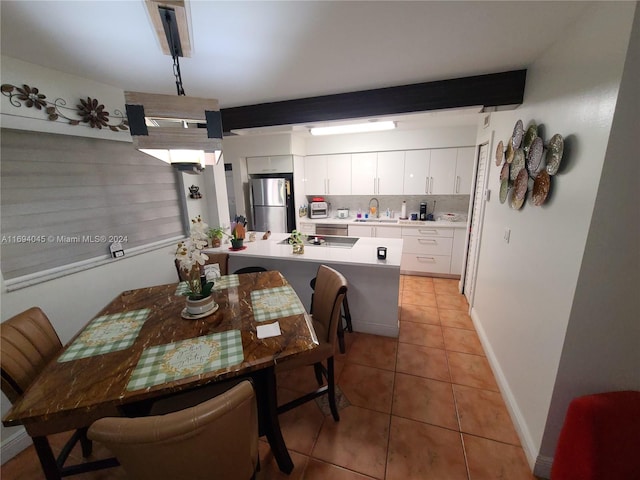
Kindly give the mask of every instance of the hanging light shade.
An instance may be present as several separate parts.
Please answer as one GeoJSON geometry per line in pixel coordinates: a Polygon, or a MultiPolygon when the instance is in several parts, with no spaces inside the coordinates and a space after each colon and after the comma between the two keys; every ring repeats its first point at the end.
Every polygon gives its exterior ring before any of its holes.
{"type": "Polygon", "coordinates": [[[164,53],[171,55],[178,96],[133,92],[125,92],[125,103],[129,126],[135,148],[168,163],[200,171],[207,165],[214,165],[218,163],[222,154],[222,123],[217,99],[206,99],[186,96],[183,88],[179,62],[179,58],[185,54],[189,56],[191,46],[189,37],[185,4],[183,0],[170,1],[145,0],[154,29],[157,34],[164,53]]]}
{"type": "Polygon", "coordinates": [[[192,97],[132,92],[125,92],[125,105],[134,147],[143,152],[171,164],[199,165],[201,169],[208,165],[216,165],[222,154],[222,122],[217,100],[192,97]]]}

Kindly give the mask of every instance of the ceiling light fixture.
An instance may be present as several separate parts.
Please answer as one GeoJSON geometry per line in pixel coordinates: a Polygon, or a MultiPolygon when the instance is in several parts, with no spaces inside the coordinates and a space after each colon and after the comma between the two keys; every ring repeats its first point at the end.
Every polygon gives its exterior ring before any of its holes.
{"type": "Polygon", "coordinates": [[[310,133],[314,136],[353,133],[358,133],[389,130],[396,128],[396,123],[392,121],[375,121],[366,123],[343,125],[339,125],[323,127],[314,127],[310,129],[310,133]]]}
{"type": "MultiPolygon", "coordinates": [[[[144,153],[148,154],[188,172],[200,172],[208,165],[216,165],[222,156],[222,123],[217,99],[208,99],[185,96],[178,59],[183,53],[174,3],[181,4],[184,10],[184,2],[167,2],[161,3],[147,0],[147,6],[154,4],[161,19],[166,39],[173,61],[173,68],[178,96],[132,92],[125,92],[126,110],[134,147],[144,153]]],[[[182,18],[186,18],[183,11],[182,18]]]]}

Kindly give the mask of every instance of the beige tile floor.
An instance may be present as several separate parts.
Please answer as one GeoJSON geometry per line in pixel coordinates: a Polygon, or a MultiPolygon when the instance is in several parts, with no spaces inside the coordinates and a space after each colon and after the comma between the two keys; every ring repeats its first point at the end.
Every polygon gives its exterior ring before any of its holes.
{"type": "MultiPolygon", "coordinates": [[[[402,276],[400,294],[400,337],[396,339],[359,333],[346,334],[347,352],[336,357],[337,383],[344,396],[340,412],[341,420],[337,423],[313,401],[280,416],[282,431],[296,466],[289,477],[278,471],[267,443],[260,440],[261,471],[257,479],[356,480],[370,479],[401,480],[421,479],[458,480],[535,479],[530,472],[524,454],[493,375],[467,311],[466,299],[457,292],[457,280],[402,276]]],[[[3,480],[34,479],[43,478],[32,446],[3,466],[0,473],[3,480]]],[[[308,368],[278,376],[279,398],[282,403],[316,387],[313,370],[308,368]]],[[[72,477],[78,480],[126,479],[121,467],[72,477]]],[[[104,449],[97,446],[96,455],[105,456],[104,449]]]]}

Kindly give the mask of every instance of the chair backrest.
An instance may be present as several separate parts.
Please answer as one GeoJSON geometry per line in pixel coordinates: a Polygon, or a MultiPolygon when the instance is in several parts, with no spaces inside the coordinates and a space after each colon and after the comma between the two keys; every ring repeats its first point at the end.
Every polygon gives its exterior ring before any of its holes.
{"type": "Polygon", "coordinates": [[[95,421],[88,431],[88,438],[103,443],[117,458],[129,477],[137,480],[214,479],[250,479],[254,473],[258,459],[258,426],[256,397],[250,381],[243,381],[228,391],[196,406],[164,415],[133,418],[105,418],[95,421]]]}
{"type": "Polygon", "coordinates": [[[3,392],[11,402],[15,402],[24,392],[47,363],[55,357],[62,349],[62,344],[55,330],[47,317],[39,307],[33,307],[3,322],[0,327],[1,345],[0,343],[1,387],[3,392]]]}
{"type": "MultiPolygon", "coordinates": [[[[218,264],[220,267],[220,275],[228,275],[228,264],[229,254],[225,253],[206,253],[208,259],[205,263],[205,265],[214,264],[218,264]]],[[[180,269],[179,263],[176,258],[175,264],[178,275],[179,281],[188,281],[188,276],[189,272],[180,269]]]]}
{"type": "Polygon", "coordinates": [[[341,319],[341,307],[347,291],[347,282],[344,276],[336,270],[325,265],[320,265],[317,272],[313,304],[313,323],[316,334],[320,342],[326,342],[335,345],[337,341],[337,333],[338,323],[341,319]]]}

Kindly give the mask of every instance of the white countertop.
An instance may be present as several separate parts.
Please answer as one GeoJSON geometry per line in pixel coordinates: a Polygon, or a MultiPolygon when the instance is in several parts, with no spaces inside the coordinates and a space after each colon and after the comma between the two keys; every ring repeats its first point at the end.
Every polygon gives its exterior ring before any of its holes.
{"type": "Polygon", "coordinates": [[[288,261],[296,261],[320,263],[343,264],[396,268],[400,267],[403,244],[403,239],[360,237],[353,247],[349,248],[306,245],[303,254],[293,254],[291,245],[278,243],[291,235],[287,233],[273,233],[268,240],[262,240],[263,232],[256,232],[256,241],[250,242],[246,238],[244,242],[245,249],[238,251],[230,251],[230,244],[224,244],[218,248],[205,249],[204,251],[219,252],[228,251],[230,255],[253,257],[262,257],[286,259],[288,261]],[[387,247],[387,260],[381,260],[377,259],[377,250],[379,246],[387,247]]]}
{"type": "Polygon", "coordinates": [[[321,224],[357,225],[385,226],[396,227],[416,227],[427,226],[441,228],[464,228],[468,225],[466,220],[454,222],[452,221],[420,221],[392,219],[394,222],[385,221],[381,222],[371,220],[365,221],[367,222],[356,221],[355,217],[350,217],[346,219],[331,218],[313,219],[306,217],[304,218],[300,218],[300,223],[321,224]]]}

